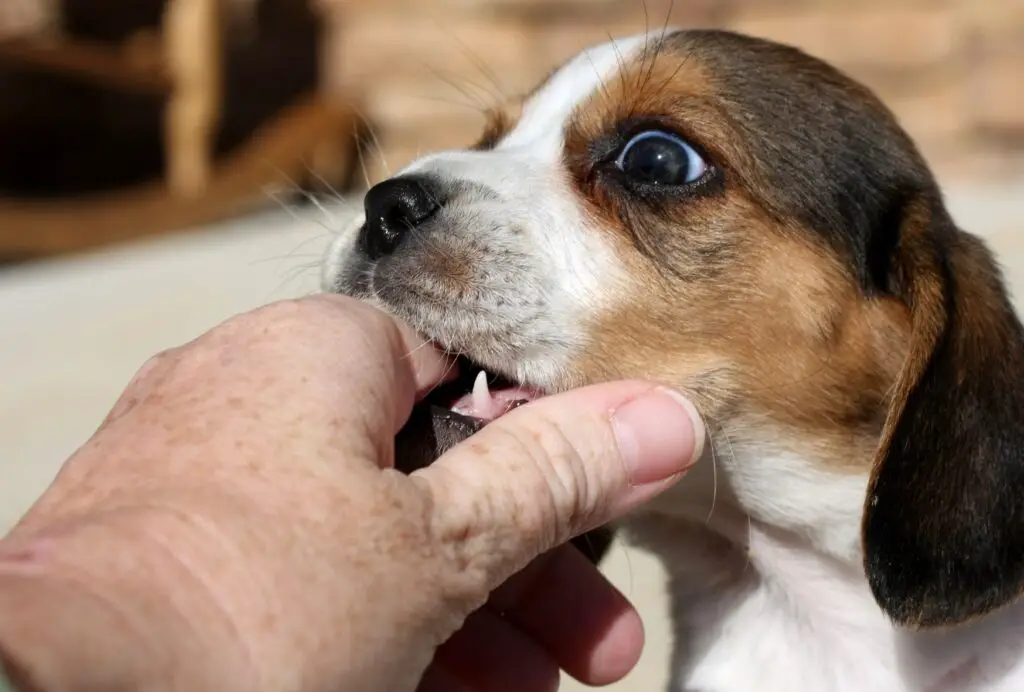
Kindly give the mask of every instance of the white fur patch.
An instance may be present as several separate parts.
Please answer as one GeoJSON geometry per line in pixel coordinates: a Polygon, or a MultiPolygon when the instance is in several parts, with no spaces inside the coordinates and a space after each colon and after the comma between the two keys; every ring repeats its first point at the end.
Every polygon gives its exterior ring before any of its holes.
{"type": "MultiPolygon", "coordinates": [[[[1017,605],[975,626],[946,633],[921,634],[896,631],[872,598],[860,562],[859,528],[868,475],[833,472],[814,463],[813,440],[802,455],[785,444],[787,433],[760,425],[737,430],[715,460],[713,445],[686,478],[626,525],[642,544],[658,552],[668,568],[677,636],[673,676],[676,690],[691,692],[863,692],[1005,692],[1024,689],[1024,611],[1017,605]],[[945,682],[964,671],[968,682],[945,682]]],[[[429,174],[486,192],[459,197],[447,228],[498,251],[482,257],[515,257],[514,288],[543,299],[543,305],[504,306],[486,319],[507,318],[521,344],[514,356],[468,354],[485,367],[488,356],[522,383],[554,390],[563,387],[574,358],[587,346],[586,319],[607,309],[622,296],[637,290],[603,234],[591,228],[563,164],[566,127],[575,110],[612,78],[621,65],[635,61],[649,36],[641,35],[591,48],[563,66],[525,105],[519,123],[490,151],[447,151],[421,158],[398,174],[429,174]]],[[[353,255],[362,215],[340,231],[324,263],[324,284],[328,289],[353,255]]],[[[438,309],[434,323],[457,320],[438,309]]]]}
{"type": "Polygon", "coordinates": [[[560,164],[563,150],[565,129],[569,119],[578,106],[594,95],[619,69],[640,54],[648,39],[648,35],[638,35],[587,49],[558,70],[524,107],[519,123],[497,146],[496,150],[528,149],[532,156],[555,166],[560,164]]]}
{"type": "MultiPolygon", "coordinates": [[[[564,388],[566,367],[585,344],[584,321],[616,298],[616,287],[627,284],[627,278],[607,241],[587,225],[581,202],[570,185],[563,161],[566,128],[574,111],[644,47],[647,35],[639,35],[590,48],[559,69],[524,105],[519,123],[490,151],[444,151],[420,158],[397,175],[424,174],[480,186],[494,195],[459,200],[457,213],[465,222],[491,229],[484,241],[531,257],[529,273],[520,277],[524,287],[544,286],[545,315],[532,318],[523,326],[524,336],[538,346],[516,356],[514,376],[521,382],[547,389],[564,388]]],[[[357,230],[363,222],[362,216],[340,234],[329,251],[324,270],[324,285],[330,287],[353,249],[357,230]]],[[[486,366],[486,355],[477,359],[486,366]]]]}
{"type": "Polygon", "coordinates": [[[501,198],[499,213],[530,231],[531,239],[548,270],[559,276],[566,294],[589,310],[599,305],[617,268],[610,251],[584,222],[580,201],[568,185],[563,160],[566,128],[577,107],[591,97],[616,73],[622,64],[639,54],[647,40],[647,35],[637,35],[587,49],[553,74],[546,84],[525,103],[518,123],[492,150],[483,152],[457,151],[442,152],[422,158],[405,169],[402,173],[438,173],[444,176],[481,183],[496,191],[501,198]]]}

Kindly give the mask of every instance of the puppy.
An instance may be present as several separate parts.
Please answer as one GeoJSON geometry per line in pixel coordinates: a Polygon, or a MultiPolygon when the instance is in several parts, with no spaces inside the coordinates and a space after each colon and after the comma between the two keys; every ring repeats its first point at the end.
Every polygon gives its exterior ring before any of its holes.
{"type": "Polygon", "coordinates": [[[1012,310],[993,259],[980,241],[955,227],[924,159],[888,110],[863,86],[797,49],[723,31],[674,31],[625,39],[589,49],[550,75],[535,91],[496,110],[481,140],[471,149],[429,155],[367,193],[364,214],[338,235],[324,263],[326,289],[374,300],[462,359],[463,391],[438,401],[428,418],[457,439],[525,400],[618,377],[664,381],[689,393],[709,423],[711,439],[703,459],[681,484],[621,524],[626,538],[659,554],[668,570],[675,638],[671,689],[692,692],[923,692],[1024,690],[1024,607],[1016,603],[1024,585],[1024,331],[1012,310]]]}

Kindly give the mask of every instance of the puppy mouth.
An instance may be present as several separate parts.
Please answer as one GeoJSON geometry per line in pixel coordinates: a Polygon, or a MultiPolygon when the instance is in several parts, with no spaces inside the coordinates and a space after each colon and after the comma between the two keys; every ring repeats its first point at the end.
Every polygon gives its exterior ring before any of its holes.
{"type": "Polygon", "coordinates": [[[459,356],[453,365],[456,375],[453,379],[435,388],[425,399],[425,403],[451,410],[455,414],[472,419],[480,425],[489,423],[517,408],[544,396],[542,390],[523,386],[499,374],[489,373],[483,368],[465,356],[459,356]]]}
{"type": "Polygon", "coordinates": [[[415,405],[408,419],[395,437],[395,468],[404,473],[410,473],[429,466],[451,448],[477,433],[494,420],[543,395],[540,391],[520,386],[503,377],[489,374],[468,358],[461,356],[452,361],[450,374],[415,405]]]}

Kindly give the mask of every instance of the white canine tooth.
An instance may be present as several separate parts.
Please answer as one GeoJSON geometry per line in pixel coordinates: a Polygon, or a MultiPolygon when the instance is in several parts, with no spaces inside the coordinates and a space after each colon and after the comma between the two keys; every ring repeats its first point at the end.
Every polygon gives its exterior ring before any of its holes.
{"type": "Polygon", "coordinates": [[[472,399],[473,407],[479,412],[487,412],[491,407],[491,403],[492,399],[489,390],[486,374],[482,369],[478,374],[475,380],[472,392],[472,399]]]}

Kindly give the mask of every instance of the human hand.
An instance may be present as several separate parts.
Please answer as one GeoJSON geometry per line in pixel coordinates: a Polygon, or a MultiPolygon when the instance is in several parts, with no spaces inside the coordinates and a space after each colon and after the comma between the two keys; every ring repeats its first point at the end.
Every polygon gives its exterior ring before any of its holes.
{"type": "Polygon", "coordinates": [[[40,690],[116,689],[319,690],[554,690],[560,667],[592,685],[612,682],[634,666],[642,640],[640,621],[628,602],[564,541],[624,513],[672,484],[699,453],[704,430],[677,397],[640,381],[608,384],[541,399],[498,420],[427,468],[408,476],[393,471],[393,439],[417,398],[441,381],[449,364],[406,328],[366,305],[333,295],[274,305],[234,319],[187,345],[160,355],[141,370],[92,439],[68,461],[48,491],[0,547],[0,645],[19,674],[40,690]]]}

